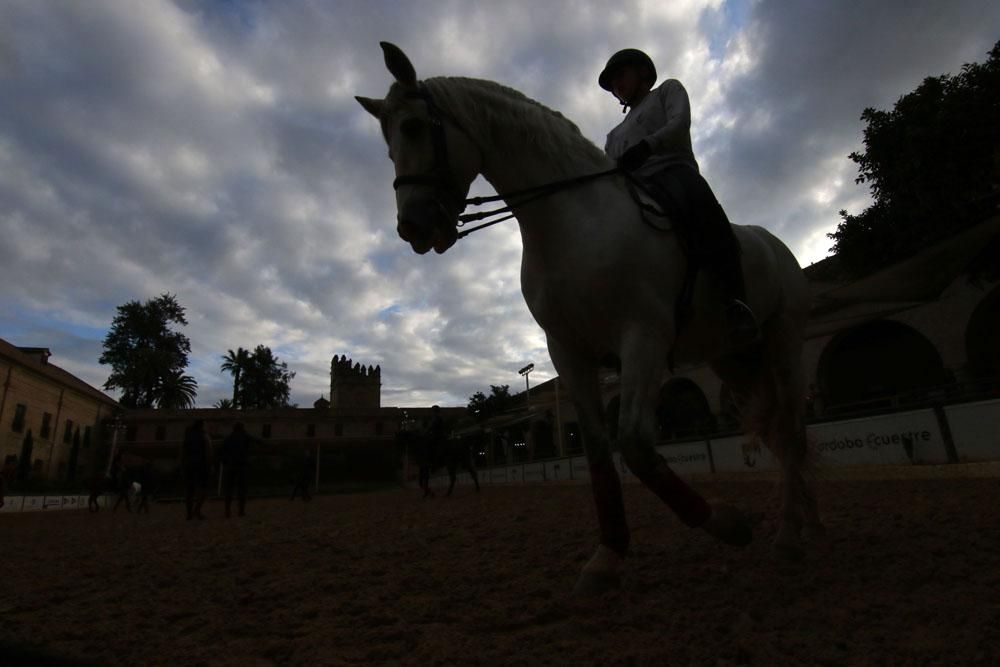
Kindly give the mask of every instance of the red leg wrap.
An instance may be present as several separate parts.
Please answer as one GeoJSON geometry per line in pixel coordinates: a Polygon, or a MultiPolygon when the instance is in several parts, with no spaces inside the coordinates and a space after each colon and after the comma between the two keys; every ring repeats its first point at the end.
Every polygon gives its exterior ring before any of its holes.
{"type": "Polygon", "coordinates": [[[601,536],[601,543],[622,556],[626,554],[629,544],[630,537],[625,515],[621,485],[618,474],[614,467],[613,461],[609,458],[606,462],[589,465],[592,490],[597,510],[601,536]]]}
{"type": "Polygon", "coordinates": [[[691,527],[699,527],[703,525],[710,519],[712,511],[710,505],[693,489],[685,482],[675,474],[663,458],[657,454],[655,464],[647,471],[633,471],[640,480],[675,512],[683,523],[691,527]]]}

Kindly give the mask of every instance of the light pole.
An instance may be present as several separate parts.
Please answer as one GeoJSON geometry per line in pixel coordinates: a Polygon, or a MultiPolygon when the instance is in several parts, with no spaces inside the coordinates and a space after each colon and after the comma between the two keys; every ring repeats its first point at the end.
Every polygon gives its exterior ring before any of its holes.
{"type": "Polygon", "coordinates": [[[526,386],[526,400],[530,400],[530,395],[529,374],[533,371],[534,367],[534,363],[530,363],[518,371],[519,375],[525,376],[526,386]]]}

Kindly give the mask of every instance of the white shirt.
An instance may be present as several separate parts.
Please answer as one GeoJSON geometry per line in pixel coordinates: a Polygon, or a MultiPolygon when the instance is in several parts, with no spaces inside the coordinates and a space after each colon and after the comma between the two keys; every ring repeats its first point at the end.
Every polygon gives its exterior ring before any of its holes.
{"type": "Polygon", "coordinates": [[[698,166],[693,153],[690,135],[690,106],[687,92],[679,81],[670,79],[650,91],[635,107],[631,108],[623,121],[608,133],[605,148],[606,155],[616,160],[629,148],[645,139],[652,149],[652,156],[634,173],[641,177],[649,177],[668,166],[680,163],[689,164],[697,171],[698,166]]]}

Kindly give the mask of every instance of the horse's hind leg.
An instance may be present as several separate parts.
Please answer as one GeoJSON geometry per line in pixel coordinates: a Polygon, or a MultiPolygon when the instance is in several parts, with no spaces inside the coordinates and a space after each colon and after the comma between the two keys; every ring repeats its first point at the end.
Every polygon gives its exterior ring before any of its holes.
{"type": "Polygon", "coordinates": [[[765,437],[767,444],[780,463],[781,507],[780,525],[774,545],[782,555],[797,557],[801,555],[800,533],[804,525],[811,533],[822,533],[823,527],[819,517],[806,434],[804,414],[805,400],[805,385],[801,358],[802,344],[800,330],[790,318],[780,317],[767,325],[765,330],[767,362],[763,383],[767,383],[761,423],[766,429],[765,437]]]}
{"type": "Polygon", "coordinates": [[[663,343],[654,335],[644,335],[640,333],[630,337],[622,359],[622,390],[618,434],[618,445],[623,457],[631,472],[648,488],[673,510],[685,525],[703,529],[717,539],[732,545],[741,546],[750,542],[752,535],[749,523],[735,508],[723,505],[714,507],[672,471],[666,461],[653,447],[656,435],[655,409],[666,358],[663,343]]]}
{"type": "Polygon", "coordinates": [[[480,487],[476,470],[474,466],[471,461],[467,458],[464,464],[465,469],[468,471],[475,485],[476,490],[477,494],[480,490],[480,487]]]}

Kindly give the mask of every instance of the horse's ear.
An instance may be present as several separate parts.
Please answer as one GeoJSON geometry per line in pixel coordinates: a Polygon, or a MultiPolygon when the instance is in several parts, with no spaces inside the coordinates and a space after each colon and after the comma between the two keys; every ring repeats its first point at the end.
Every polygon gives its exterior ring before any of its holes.
{"type": "Polygon", "coordinates": [[[383,50],[386,67],[399,83],[409,86],[415,86],[417,82],[415,70],[408,58],[400,48],[388,42],[383,41],[379,43],[383,50]]]}
{"type": "Polygon", "coordinates": [[[363,108],[376,118],[380,118],[381,112],[384,106],[384,100],[355,96],[355,98],[363,108]]]}

